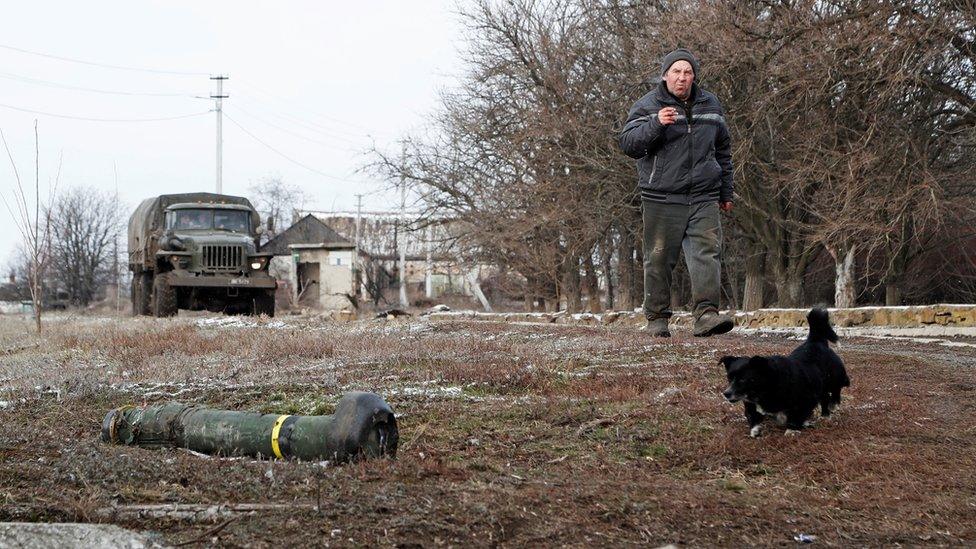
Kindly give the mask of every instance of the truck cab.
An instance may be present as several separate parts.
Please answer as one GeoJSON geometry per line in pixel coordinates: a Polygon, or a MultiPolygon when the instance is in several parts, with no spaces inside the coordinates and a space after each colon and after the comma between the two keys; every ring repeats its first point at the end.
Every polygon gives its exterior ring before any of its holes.
{"type": "Polygon", "coordinates": [[[273,315],[276,280],[267,273],[272,254],[258,252],[258,238],[260,231],[257,213],[247,199],[205,193],[190,195],[163,195],[143,202],[130,219],[130,267],[133,271],[133,309],[136,314],[151,314],[155,316],[171,316],[180,309],[220,311],[230,313],[273,315]]]}

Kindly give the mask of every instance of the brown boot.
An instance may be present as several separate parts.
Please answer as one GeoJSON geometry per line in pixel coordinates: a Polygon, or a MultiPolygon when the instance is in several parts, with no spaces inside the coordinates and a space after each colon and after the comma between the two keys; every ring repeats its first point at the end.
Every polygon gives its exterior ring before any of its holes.
{"type": "Polygon", "coordinates": [[[651,320],[648,320],[646,325],[640,329],[653,337],[670,337],[671,335],[669,331],[668,324],[669,319],[664,317],[651,320]]]}
{"type": "Polygon", "coordinates": [[[693,335],[697,337],[708,337],[729,332],[733,329],[734,325],[732,318],[727,315],[718,314],[715,310],[707,310],[694,322],[693,335]]]}

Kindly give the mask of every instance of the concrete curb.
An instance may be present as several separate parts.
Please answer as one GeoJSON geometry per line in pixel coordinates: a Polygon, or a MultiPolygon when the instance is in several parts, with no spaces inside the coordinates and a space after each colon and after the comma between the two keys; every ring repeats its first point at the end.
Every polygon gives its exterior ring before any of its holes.
{"type": "Polygon", "coordinates": [[[53,548],[74,549],[163,549],[167,547],[157,535],[137,532],[109,524],[2,522],[0,526],[0,546],[27,549],[49,549],[53,548]]]}
{"type": "MultiPolygon", "coordinates": [[[[936,305],[892,307],[865,307],[842,309],[828,309],[833,325],[843,328],[858,327],[919,328],[929,326],[956,327],[976,327],[976,304],[938,304],[936,305]]],[[[456,320],[578,325],[609,325],[614,324],[640,326],[646,321],[640,309],[633,311],[613,311],[599,314],[591,313],[568,314],[564,312],[554,313],[490,313],[471,311],[434,312],[426,316],[432,320],[456,320]]],[[[737,326],[745,328],[781,328],[806,326],[806,316],[810,308],[797,309],[762,309],[750,312],[732,312],[737,326]]],[[[689,326],[692,321],[690,313],[676,313],[671,322],[679,326],[689,326]]]]}

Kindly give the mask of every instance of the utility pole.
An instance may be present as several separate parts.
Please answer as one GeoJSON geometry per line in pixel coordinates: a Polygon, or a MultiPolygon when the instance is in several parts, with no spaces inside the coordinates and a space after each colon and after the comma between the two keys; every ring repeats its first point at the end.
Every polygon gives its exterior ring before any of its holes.
{"type": "Polygon", "coordinates": [[[426,253],[425,272],[425,296],[429,299],[433,297],[433,280],[432,276],[433,272],[432,260],[431,227],[429,224],[425,228],[425,249],[426,253]]]}
{"type": "MultiPolygon", "coordinates": [[[[399,293],[400,299],[400,305],[405,309],[409,306],[408,302],[406,284],[406,211],[405,207],[406,201],[406,181],[401,171],[400,181],[401,193],[400,222],[402,226],[400,242],[400,258],[399,262],[400,280],[400,289],[399,293]]],[[[405,155],[401,155],[401,167],[403,160],[405,155]]]]}
{"type": "MultiPolygon", "coordinates": [[[[119,314],[121,310],[120,300],[121,302],[121,281],[119,261],[119,255],[118,244],[119,232],[116,228],[113,239],[113,266],[116,290],[116,313],[119,314]]],[[[117,162],[113,162],[115,180],[115,190],[113,198],[113,205],[114,213],[116,216],[119,210],[118,177],[117,162]]]]}
{"type": "Polygon", "coordinates": [[[360,277],[361,277],[360,270],[360,232],[362,204],[362,194],[356,194],[357,200],[357,207],[355,227],[355,248],[353,262],[353,275],[355,287],[354,291],[356,295],[359,295],[361,286],[360,277]]]}
{"type": "Polygon", "coordinates": [[[223,95],[223,82],[229,78],[223,75],[210,76],[210,79],[216,81],[217,90],[215,95],[209,96],[215,101],[216,123],[216,194],[222,194],[222,100],[229,97],[229,95],[223,95]]]}

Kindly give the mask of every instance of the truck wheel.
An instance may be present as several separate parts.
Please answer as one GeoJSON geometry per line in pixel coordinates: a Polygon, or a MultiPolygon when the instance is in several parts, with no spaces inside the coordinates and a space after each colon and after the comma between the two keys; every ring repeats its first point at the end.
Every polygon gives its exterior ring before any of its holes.
{"type": "Polygon", "coordinates": [[[150,304],[151,292],[151,273],[146,273],[138,272],[133,274],[131,285],[132,316],[147,315],[151,314],[150,304]]]}
{"type": "Polygon", "coordinates": [[[275,309],[275,299],[273,291],[256,294],[253,299],[253,315],[265,315],[269,317],[274,317],[275,309]]]}
{"type": "Polygon", "coordinates": [[[152,279],[152,314],[156,317],[166,317],[175,316],[178,312],[176,288],[170,285],[168,281],[168,277],[164,274],[159,274],[152,279]]]}

